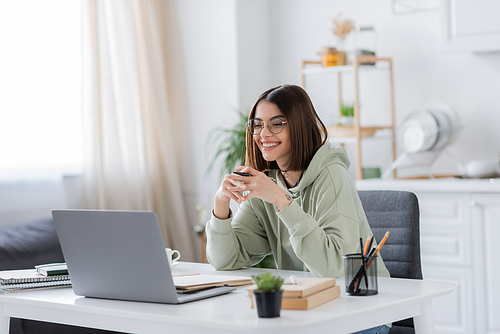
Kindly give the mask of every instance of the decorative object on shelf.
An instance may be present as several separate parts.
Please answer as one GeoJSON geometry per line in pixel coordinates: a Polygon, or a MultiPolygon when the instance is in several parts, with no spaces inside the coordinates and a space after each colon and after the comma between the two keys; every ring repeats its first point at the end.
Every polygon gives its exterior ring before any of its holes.
{"type": "Polygon", "coordinates": [[[380,178],[381,176],[381,171],[380,167],[363,167],[362,169],[363,175],[363,179],[367,179],[380,178]]]}
{"type": "MultiPolygon", "coordinates": [[[[451,144],[457,137],[460,126],[456,112],[448,104],[441,102],[435,102],[422,110],[416,111],[409,114],[397,131],[397,145],[403,151],[385,172],[382,176],[383,179],[387,178],[396,168],[409,167],[419,167],[423,168],[423,173],[427,178],[448,177],[452,175],[433,175],[429,170],[431,166],[444,151],[445,147],[451,144]],[[429,156],[425,157],[423,162],[416,158],[417,154],[426,152],[433,153],[429,156]],[[402,162],[410,157],[412,164],[403,166],[402,162]]],[[[461,165],[461,164],[450,152],[446,151],[446,153],[461,165]]]]}
{"type": "Polygon", "coordinates": [[[345,59],[345,51],[338,51],[336,48],[332,47],[322,47],[318,54],[322,56],[322,60],[321,63],[324,67],[345,65],[346,64],[345,59]]]}
{"type": "Polygon", "coordinates": [[[359,65],[375,65],[376,63],[376,62],[373,57],[375,57],[375,52],[370,51],[366,50],[357,50],[356,53],[357,56],[374,56],[372,57],[368,57],[359,65]]]}
{"type": "Polygon", "coordinates": [[[332,93],[338,97],[339,107],[340,111],[343,104],[343,76],[354,76],[354,83],[351,87],[354,92],[354,109],[353,107],[354,120],[353,125],[340,125],[328,126],[328,134],[331,141],[342,145],[349,142],[355,142],[356,156],[354,166],[357,180],[363,179],[362,163],[361,148],[362,150],[361,139],[369,137],[390,141],[392,148],[392,161],[396,160],[396,148],[394,136],[394,124],[395,114],[394,91],[393,68],[391,58],[380,58],[373,55],[354,56],[352,65],[329,67],[323,67],[319,61],[313,61],[303,60],[301,63],[301,84],[304,89],[306,88],[306,76],[310,76],[322,74],[336,75],[338,80],[338,92],[332,93]],[[388,74],[390,82],[389,90],[390,102],[390,108],[387,110],[390,114],[390,121],[384,124],[378,124],[375,126],[365,126],[360,124],[360,115],[363,111],[360,108],[360,83],[364,80],[360,74],[363,72],[378,72],[388,74]],[[360,66],[364,63],[376,63],[376,66],[360,66]]]}
{"type": "Polygon", "coordinates": [[[353,126],[354,124],[354,104],[343,104],[343,102],[340,106],[340,122],[339,120],[340,125],[345,126],[353,126]]]}
{"type": "Polygon", "coordinates": [[[279,317],[280,315],[283,290],[281,290],[284,280],[279,276],[272,275],[269,271],[264,274],[261,274],[256,276],[252,276],[252,282],[257,285],[257,290],[253,291],[257,308],[258,316],[262,318],[275,317],[279,317]]]}
{"type": "MultiPolygon", "coordinates": [[[[351,20],[347,19],[342,19],[342,14],[338,14],[333,20],[334,27],[333,32],[337,39],[336,44],[336,49],[341,52],[344,52],[344,55],[350,52],[350,51],[346,44],[346,38],[354,29],[354,24],[351,20]]],[[[352,62],[346,57],[344,57],[345,60],[343,65],[347,64],[352,62]]]]}
{"type": "MultiPolygon", "coordinates": [[[[377,35],[376,30],[374,26],[356,26],[354,35],[355,37],[354,46],[355,44],[355,55],[358,56],[368,55],[371,56],[375,56],[377,52],[377,35]]],[[[374,65],[376,61],[364,61],[359,65],[374,65]]]]}
{"type": "Polygon", "coordinates": [[[500,158],[494,158],[490,159],[477,159],[469,161],[464,167],[464,173],[466,177],[473,178],[494,178],[500,176],[500,158]]]}
{"type": "Polygon", "coordinates": [[[336,36],[340,39],[342,40],[346,38],[349,33],[354,29],[354,25],[352,21],[348,19],[341,19],[341,14],[338,14],[336,18],[333,21],[335,27],[333,31],[336,36]]]}
{"type": "Polygon", "coordinates": [[[227,128],[217,127],[210,132],[206,142],[208,147],[215,146],[216,151],[212,159],[207,168],[206,173],[208,175],[217,161],[222,160],[223,165],[220,171],[220,176],[231,173],[236,166],[244,164],[246,153],[246,136],[248,116],[239,110],[237,111],[237,121],[235,125],[227,128]]]}

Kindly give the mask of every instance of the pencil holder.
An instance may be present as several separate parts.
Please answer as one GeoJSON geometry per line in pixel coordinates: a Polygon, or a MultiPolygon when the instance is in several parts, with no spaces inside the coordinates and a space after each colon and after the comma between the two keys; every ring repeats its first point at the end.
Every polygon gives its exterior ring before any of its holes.
{"type": "Polygon", "coordinates": [[[345,289],[346,295],[359,296],[368,296],[378,294],[377,265],[377,256],[364,257],[364,263],[362,254],[349,254],[344,256],[343,255],[344,260],[345,276],[345,289]]]}

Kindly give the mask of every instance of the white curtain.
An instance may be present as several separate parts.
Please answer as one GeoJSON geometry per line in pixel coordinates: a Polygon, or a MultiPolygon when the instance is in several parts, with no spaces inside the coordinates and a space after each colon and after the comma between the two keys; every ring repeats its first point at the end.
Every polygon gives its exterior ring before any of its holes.
{"type": "Polygon", "coordinates": [[[153,210],[158,216],[166,246],[180,250],[183,260],[196,260],[193,232],[185,210],[179,171],[179,150],[176,146],[176,134],[179,130],[175,114],[185,112],[177,109],[178,104],[172,95],[173,77],[169,71],[172,67],[168,62],[173,58],[169,54],[171,39],[168,30],[173,28],[168,22],[168,0],[84,0],[84,88],[83,92],[84,126],[84,207],[98,209],[153,210]]]}

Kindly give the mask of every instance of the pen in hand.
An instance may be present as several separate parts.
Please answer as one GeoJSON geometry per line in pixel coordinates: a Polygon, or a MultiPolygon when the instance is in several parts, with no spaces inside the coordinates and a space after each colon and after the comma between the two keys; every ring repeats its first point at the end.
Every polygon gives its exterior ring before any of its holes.
{"type": "MultiPolygon", "coordinates": [[[[254,176],[251,174],[246,172],[234,171],[231,173],[238,175],[247,177],[254,176]]],[[[276,179],[275,179],[271,177],[268,177],[275,182],[276,182],[276,179]]]]}
{"type": "Polygon", "coordinates": [[[249,177],[247,176],[252,176],[252,174],[245,172],[233,171],[232,173],[242,176],[249,177]]]}

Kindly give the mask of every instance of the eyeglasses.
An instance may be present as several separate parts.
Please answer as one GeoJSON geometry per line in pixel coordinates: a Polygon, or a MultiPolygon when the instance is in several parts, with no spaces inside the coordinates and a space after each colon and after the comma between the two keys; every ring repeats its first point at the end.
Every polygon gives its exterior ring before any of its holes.
{"type": "MultiPolygon", "coordinates": [[[[284,120],[283,121],[282,116],[275,116],[267,121],[267,127],[272,134],[278,134],[282,132],[284,125],[288,122],[284,120]]],[[[254,135],[259,135],[264,127],[264,121],[260,119],[251,119],[247,122],[247,126],[250,133],[254,135]]]]}

